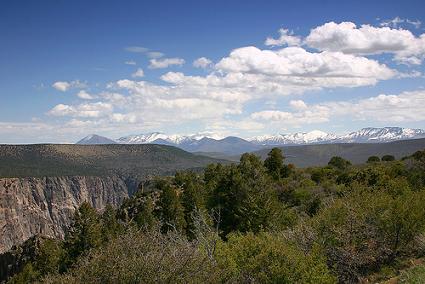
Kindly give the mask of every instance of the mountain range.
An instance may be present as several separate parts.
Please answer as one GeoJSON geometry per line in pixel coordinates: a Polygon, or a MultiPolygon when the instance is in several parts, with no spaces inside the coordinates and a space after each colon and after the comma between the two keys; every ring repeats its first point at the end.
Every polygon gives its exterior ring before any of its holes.
{"type": "Polygon", "coordinates": [[[190,152],[213,153],[220,153],[228,155],[235,155],[247,152],[255,151],[273,146],[287,146],[317,144],[354,143],[379,143],[403,140],[425,138],[425,130],[407,128],[393,127],[374,128],[370,127],[342,135],[336,135],[318,130],[288,134],[266,135],[258,136],[246,139],[231,136],[223,138],[206,134],[184,135],[168,135],[158,132],[144,134],[124,136],[114,140],[94,134],[88,136],[76,143],[79,144],[113,144],[117,143],[122,144],[158,144],[174,146],[190,152]]]}

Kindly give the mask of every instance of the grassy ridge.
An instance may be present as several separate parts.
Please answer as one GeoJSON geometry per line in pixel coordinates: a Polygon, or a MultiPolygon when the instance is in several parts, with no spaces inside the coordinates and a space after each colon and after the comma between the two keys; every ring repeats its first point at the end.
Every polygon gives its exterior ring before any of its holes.
{"type": "Polygon", "coordinates": [[[199,168],[211,163],[218,162],[219,160],[207,157],[192,154],[172,146],[158,145],[74,145],[39,144],[35,145],[0,145],[0,177],[16,177],[59,176],[87,175],[104,176],[112,173],[146,175],[152,175],[172,173],[177,170],[192,168],[199,168]]]}
{"type": "MultiPolygon", "coordinates": [[[[298,167],[321,166],[325,166],[333,156],[340,156],[350,161],[354,164],[360,164],[365,162],[369,156],[375,155],[381,157],[387,154],[393,155],[397,159],[410,155],[416,151],[421,150],[425,148],[425,139],[415,139],[384,143],[351,143],[329,144],[278,147],[283,150],[287,162],[295,164],[298,167]]],[[[265,159],[269,150],[269,149],[253,152],[265,159]]]]}

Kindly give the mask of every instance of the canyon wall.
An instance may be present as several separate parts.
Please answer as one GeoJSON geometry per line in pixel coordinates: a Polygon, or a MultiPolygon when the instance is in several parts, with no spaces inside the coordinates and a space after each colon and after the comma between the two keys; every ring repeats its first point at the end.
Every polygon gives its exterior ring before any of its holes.
{"type": "Polygon", "coordinates": [[[113,176],[104,177],[86,176],[69,176],[71,177],[13,178],[0,178],[0,253],[7,251],[14,245],[19,244],[37,234],[50,237],[63,238],[66,230],[70,223],[75,210],[79,205],[85,201],[89,202],[93,207],[99,210],[103,209],[107,204],[118,205],[137,190],[138,183],[136,179],[113,176]]]}

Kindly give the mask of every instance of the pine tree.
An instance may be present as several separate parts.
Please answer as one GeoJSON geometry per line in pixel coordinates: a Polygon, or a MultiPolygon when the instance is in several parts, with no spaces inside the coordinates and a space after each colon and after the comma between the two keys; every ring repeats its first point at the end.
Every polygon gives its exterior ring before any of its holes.
{"type": "Polygon", "coordinates": [[[77,258],[82,254],[93,248],[100,246],[102,242],[102,227],[96,211],[89,203],[85,202],[75,211],[73,223],[66,236],[64,246],[66,250],[65,268],[69,267],[69,265],[76,261],[77,258]]]}
{"type": "Polygon", "coordinates": [[[174,187],[173,187],[169,181],[164,179],[156,180],[156,188],[161,192],[158,204],[158,208],[155,210],[157,215],[159,219],[162,223],[162,232],[166,233],[170,230],[176,229],[178,231],[182,231],[185,226],[185,222],[183,208],[180,201],[180,192],[174,187]]]}

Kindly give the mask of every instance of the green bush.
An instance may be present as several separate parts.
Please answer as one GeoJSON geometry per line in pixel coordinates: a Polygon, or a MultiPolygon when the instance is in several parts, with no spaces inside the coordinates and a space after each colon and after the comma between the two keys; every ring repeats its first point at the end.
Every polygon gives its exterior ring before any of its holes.
{"type": "Polygon", "coordinates": [[[198,243],[188,241],[185,236],[174,232],[163,234],[158,230],[144,231],[131,230],[118,238],[111,241],[101,249],[92,250],[88,255],[81,258],[75,267],[65,274],[59,275],[50,275],[44,279],[43,283],[170,283],[217,283],[222,282],[225,275],[205,252],[198,243]]]}
{"type": "Polygon", "coordinates": [[[268,233],[260,233],[256,235],[252,233],[245,234],[232,234],[226,243],[221,243],[217,250],[217,260],[220,266],[226,268],[229,272],[233,280],[238,283],[336,283],[336,279],[330,272],[326,264],[326,259],[317,248],[314,248],[311,253],[306,254],[280,237],[276,235],[268,233]]]}

